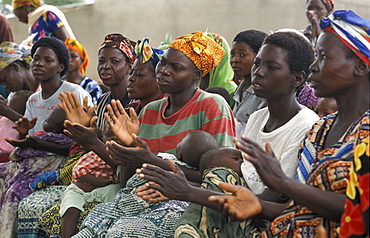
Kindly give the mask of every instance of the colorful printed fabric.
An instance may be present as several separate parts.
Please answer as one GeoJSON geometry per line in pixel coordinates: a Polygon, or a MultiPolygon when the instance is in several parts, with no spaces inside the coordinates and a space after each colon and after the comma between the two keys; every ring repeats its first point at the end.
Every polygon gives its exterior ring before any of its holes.
{"type": "Polygon", "coordinates": [[[334,12],[327,18],[321,21],[320,26],[322,29],[333,33],[349,48],[362,60],[366,63],[370,65],[370,19],[362,18],[350,10],[339,10],[334,12]]]}
{"type": "Polygon", "coordinates": [[[230,48],[228,43],[225,38],[220,35],[216,33],[208,33],[207,35],[213,39],[216,42],[224,49],[225,53],[220,63],[215,67],[210,70],[209,75],[209,83],[208,87],[221,87],[225,88],[228,92],[230,96],[230,105],[232,109],[234,105],[234,101],[233,97],[235,92],[237,88],[237,84],[233,80],[234,73],[231,66],[230,61],[230,48]]]}
{"type": "Polygon", "coordinates": [[[42,189],[35,191],[31,194],[25,198],[19,203],[18,220],[18,238],[31,238],[48,237],[42,227],[39,219],[41,215],[57,203],[61,201],[60,200],[66,187],[71,183],[72,177],[72,169],[74,165],[81,156],[85,153],[81,146],[75,143],[75,144],[71,146],[69,153],[69,159],[65,165],[59,170],[53,170],[58,172],[59,176],[58,181],[61,184],[66,184],[62,186],[58,185],[48,186],[42,189]]]}
{"type": "Polygon", "coordinates": [[[315,93],[313,88],[309,86],[305,86],[299,93],[297,97],[298,104],[299,103],[311,109],[313,111],[320,98],[315,96],[315,93]]]}
{"type": "MultiPolygon", "coordinates": [[[[11,162],[0,164],[0,184],[2,185],[0,191],[0,217],[3,217],[0,221],[0,234],[4,237],[12,237],[17,233],[18,203],[32,192],[29,185],[37,176],[44,172],[60,168],[66,161],[68,157],[49,152],[31,148],[16,148],[11,154],[9,158],[11,162]]],[[[40,139],[61,144],[66,144],[71,143],[71,139],[65,135],[48,132],[38,135],[40,139]]]]}
{"type": "Polygon", "coordinates": [[[155,68],[156,66],[164,52],[163,50],[152,48],[149,44],[149,40],[148,38],[144,38],[143,41],[139,42],[139,43],[135,48],[135,52],[136,56],[142,64],[150,60],[150,61],[155,68]]]}
{"type": "Polygon", "coordinates": [[[83,59],[83,62],[80,67],[80,74],[83,76],[89,64],[89,57],[87,52],[83,46],[76,40],[71,38],[67,38],[64,43],[66,44],[67,48],[73,50],[77,52],[81,59],[83,59]]]}
{"type": "MultiPolygon", "coordinates": [[[[353,159],[354,149],[348,152],[350,154],[343,157],[336,157],[342,150],[346,150],[347,145],[351,144],[353,149],[360,141],[370,136],[370,111],[368,111],[351,125],[343,137],[336,143],[333,146],[323,149],[324,141],[334,122],[337,114],[332,115],[321,119],[315,124],[302,143],[302,148],[308,148],[307,152],[301,151],[299,159],[304,159],[304,153],[310,153],[314,160],[310,171],[306,181],[307,185],[326,191],[330,191],[340,193],[345,193],[349,175],[349,170],[353,159]]],[[[284,212],[272,222],[266,233],[262,233],[260,237],[315,237],[317,226],[322,225],[327,230],[329,237],[338,237],[338,231],[339,223],[333,222],[315,213],[309,209],[292,201],[286,208],[284,212]]]]}
{"type": "MultiPolygon", "coordinates": [[[[232,220],[230,217],[223,216],[222,212],[193,203],[185,210],[178,223],[174,236],[175,238],[202,237],[206,238],[213,237],[258,237],[259,234],[266,229],[267,224],[261,219],[250,219],[241,222],[232,220]]],[[[224,182],[245,187],[248,187],[244,179],[231,169],[227,168],[215,168],[204,171],[203,180],[200,188],[222,193],[229,193],[217,187],[220,182],[224,182]]]]}
{"type": "Polygon", "coordinates": [[[101,45],[99,49],[99,52],[102,48],[106,48],[109,47],[118,49],[122,51],[128,58],[131,62],[134,62],[135,58],[134,52],[134,48],[136,44],[137,43],[120,34],[110,34],[106,36],[104,41],[101,45]]]}
{"type": "Polygon", "coordinates": [[[78,180],[78,178],[83,176],[87,174],[90,174],[96,177],[101,177],[105,176],[112,180],[115,179],[115,171],[93,151],[90,151],[79,159],[73,168],[72,173],[72,182],[74,182],[78,180]]]}
{"type": "Polygon", "coordinates": [[[369,206],[369,200],[370,192],[369,188],[370,176],[369,170],[370,166],[370,151],[369,136],[355,147],[354,160],[351,167],[347,189],[346,193],[347,197],[344,214],[342,215],[340,233],[340,238],[346,238],[369,237],[370,233],[369,206]]]}
{"type": "Polygon", "coordinates": [[[54,31],[58,29],[63,26],[64,26],[64,24],[61,20],[54,12],[50,11],[45,11],[32,26],[30,30],[30,35],[34,36],[32,40],[29,44],[30,45],[34,44],[37,40],[43,37],[47,36],[51,37],[55,36],[54,31]]]}
{"type": "Polygon", "coordinates": [[[27,47],[22,47],[20,48],[16,43],[10,42],[5,41],[0,44],[0,71],[4,69],[12,63],[17,60],[23,61],[26,63],[27,67],[28,68],[32,59],[31,56],[31,49],[27,47]]]}
{"type": "MultiPolygon", "coordinates": [[[[173,200],[155,203],[149,203],[136,195],[135,190],[147,182],[147,181],[140,178],[135,173],[127,182],[126,187],[119,190],[113,202],[103,203],[96,206],[89,214],[82,224],[80,232],[74,236],[74,238],[89,237],[144,237],[156,237],[160,238],[169,237],[173,234],[178,220],[190,203],[173,200]]],[[[180,161],[174,160],[175,164],[187,165],[180,161]]]]}
{"type": "Polygon", "coordinates": [[[141,124],[140,129],[139,136],[146,142],[153,153],[165,152],[175,154],[175,149],[177,145],[190,131],[199,130],[207,131],[215,137],[220,146],[229,146],[234,147],[233,137],[235,137],[235,122],[231,110],[224,99],[219,95],[208,93],[201,90],[198,88],[193,97],[176,113],[168,117],[163,116],[168,104],[168,98],[166,98],[149,103],[140,113],[139,118],[141,124]]]}
{"type": "Polygon", "coordinates": [[[225,52],[220,45],[216,43],[213,39],[203,33],[203,32],[197,31],[195,33],[187,35],[181,36],[175,39],[168,47],[169,48],[177,49],[187,56],[195,65],[199,69],[203,70],[203,74],[202,77],[209,73],[210,70],[218,65],[221,61],[225,53],[225,52]]]}
{"type": "Polygon", "coordinates": [[[20,7],[27,5],[33,6],[33,7],[37,8],[41,6],[41,1],[39,0],[13,0],[12,3],[13,10],[14,10],[20,7]]]}
{"type": "Polygon", "coordinates": [[[334,6],[334,0],[321,0],[326,7],[329,13],[333,10],[334,6]]]}
{"type": "Polygon", "coordinates": [[[93,104],[96,105],[98,101],[98,100],[102,95],[102,90],[99,85],[96,81],[86,76],[85,76],[83,80],[81,81],[79,85],[83,88],[90,94],[92,101],[93,104]]]}

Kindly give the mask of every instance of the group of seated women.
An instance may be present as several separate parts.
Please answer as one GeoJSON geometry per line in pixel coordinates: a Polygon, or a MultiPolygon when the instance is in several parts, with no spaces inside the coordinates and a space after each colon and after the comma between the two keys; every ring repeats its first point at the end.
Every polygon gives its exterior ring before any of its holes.
{"type": "Polygon", "coordinates": [[[30,73],[26,66],[24,54],[20,49],[18,58],[10,57],[0,63],[0,82],[6,84],[17,73],[34,93],[28,98],[24,115],[1,103],[2,114],[14,122],[14,128],[20,136],[5,139],[16,148],[9,154],[9,162],[0,164],[0,215],[0,233],[2,237],[248,237],[315,237],[321,228],[331,237],[361,237],[369,235],[369,159],[370,19],[361,18],[351,11],[340,10],[333,13],[319,23],[322,31],[313,47],[305,35],[293,30],[283,30],[268,34],[255,30],[249,30],[237,33],[230,48],[222,35],[197,31],[177,37],[164,51],[151,46],[147,38],[136,42],[120,34],[108,34],[98,49],[98,73],[101,80],[109,89],[93,103],[90,94],[72,82],[73,75],[81,80],[84,76],[80,69],[86,56],[77,47],[81,61],[77,66],[78,74],[68,70],[72,65],[70,58],[74,52],[67,49],[68,44],[53,37],[42,37],[31,48],[30,73]],[[297,94],[308,81],[319,98],[334,98],[337,105],[336,112],[321,118],[312,110],[297,101],[297,94]],[[207,92],[207,88],[216,86],[227,90],[223,95],[207,92]]]}

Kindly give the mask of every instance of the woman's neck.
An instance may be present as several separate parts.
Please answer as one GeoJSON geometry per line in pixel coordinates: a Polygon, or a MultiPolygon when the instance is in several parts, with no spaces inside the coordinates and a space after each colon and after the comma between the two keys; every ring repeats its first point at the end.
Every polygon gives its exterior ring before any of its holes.
{"type": "Polygon", "coordinates": [[[193,86],[179,93],[173,93],[169,94],[169,103],[165,111],[165,116],[167,116],[167,117],[175,113],[181,109],[194,95],[197,89],[196,89],[194,85],[193,86]]]}
{"type": "Polygon", "coordinates": [[[303,106],[298,103],[294,95],[289,95],[291,96],[287,96],[287,98],[279,100],[267,100],[267,102],[269,113],[269,118],[265,126],[264,131],[265,132],[270,132],[280,127],[285,124],[293,118],[303,107],[303,106]]]}
{"type": "Polygon", "coordinates": [[[45,99],[49,98],[50,97],[59,89],[63,82],[60,77],[59,77],[52,80],[45,82],[41,82],[42,92],[42,98],[45,99]]]}
{"type": "Polygon", "coordinates": [[[124,79],[121,83],[113,86],[110,86],[110,90],[112,98],[113,99],[117,99],[121,100],[127,93],[127,79],[124,79]]]}
{"type": "Polygon", "coordinates": [[[79,71],[75,70],[77,71],[69,72],[68,71],[66,75],[65,78],[68,82],[73,83],[79,85],[84,78],[84,75],[81,75],[79,71]]]}

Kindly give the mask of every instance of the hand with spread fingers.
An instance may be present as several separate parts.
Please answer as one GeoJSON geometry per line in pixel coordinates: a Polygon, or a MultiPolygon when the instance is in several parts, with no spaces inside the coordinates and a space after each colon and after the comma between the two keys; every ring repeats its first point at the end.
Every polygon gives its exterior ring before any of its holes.
{"type": "Polygon", "coordinates": [[[40,146],[37,145],[39,145],[44,141],[37,136],[32,135],[28,135],[23,139],[21,139],[17,140],[5,138],[6,141],[15,147],[28,148],[28,147],[32,148],[36,148],[40,146]]]}
{"type": "Polygon", "coordinates": [[[36,117],[35,117],[30,121],[27,117],[23,117],[16,121],[14,126],[12,127],[15,129],[20,133],[20,138],[24,138],[24,136],[28,134],[28,131],[34,127],[38,118],[36,117]]]}
{"type": "Polygon", "coordinates": [[[110,105],[107,105],[108,113],[105,113],[104,116],[109,125],[113,132],[122,143],[129,146],[134,144],[134,139],[131,134],[138,134],[140,127],[140,123],[137,117],[136,113],[133,108],[130,108],[130,117],[126,112],[119,100],[115,100],[113,99],[110,105]]]}
{"type": "Polygon", "coordinates": [[[262,211],[262,207],[257,196],[254,194],[247,188],[226,183],[219,183],[218,186],[219,188],[233,194],[229,195],[212,195],[207,199],[212,202],[217,202],[223,206],[222,213],[225,216],[229,216],[233,219],[242,221],[253,217],[258,214],[262,211]]]}
{"type": "Polygon", "coordinates": [[[287,177],[283,171],[279,162],[272,151],[270,143],[266,142],[266,151],[260,146],[252,140],[243,136],[242,135],[241,141],[235,138],[234,141],[237,149],[240,149],[244,154],[244,158],[253,164],[260,177],[266,186],[273,190],[275,190],[287,177]]]}
{"type": "Polygon", "coordinates": [[[169,200],[169,198],[165,196],[160,192],[154,189],[150,188],[149,184],[157,185],[159,185],[153,182],[149,182],[141,186],[135,190],[137,196],[142,197],[143,200],[146,200],[152,203],[160,202],[161,201],[165,201],[169,200]]]}
{"type": "Polygon", "coordinates": [[[126,166],[140,168],[143,163],[151,161],[151,158],[157,158],[151,151],[147,145],[145,141],[144,141],[139,137],[134,134],[132,136],[134,141],[138,145],[135,147],[129,147],[123,146],[112,140],[106,142],[107,148],[110,158],[116,161],[123,166],[126,166]]]}
{"type": "Polygon", "coordinates": [[[153,182],[148,184],[148,188],[154,189],[158,191],[163,195],[170,199],[179,200],[184,200],[184,194],[191,190],[191,186],[188,182],[184,174],[181,169],[177,166],[170,160],[168,160],[168,164],[172,171],[167,171],[159,167],[149,164],[143,164],[143,168],[136,171],[139,175],[139,177],[153,182]]]}
{"type": "Polygon", "coordinates": [[[89,127],[84,126],[78,123],[73,123],[69,120],[65,120],[64,125],[65,128],[64,133],[75,141],[83,147],[85,151],[89,151],[93,150],[94,146],[96,143],[100,143],[99,138],[99,136],[101,133],[100,129],[96,127],[96,120],[99,119],[95,116],[90,120],[89,127]]]}
{"type": "Polygon", "coordinates": [[[58,99],[63,103],[58,103],[58,106],[63,109],[66,114],[67,119],[71,122],[76,123],[78,123],[84,126],[89,126],[92,116],[93,118],[94,110],[96,109],[96,105],[92,107],[88,106],[88,97],[85,97],[83,102],[83,106],[81,105],[79,100],[75,93],[67,92],[63,93],[59,93],[58,99]]]}

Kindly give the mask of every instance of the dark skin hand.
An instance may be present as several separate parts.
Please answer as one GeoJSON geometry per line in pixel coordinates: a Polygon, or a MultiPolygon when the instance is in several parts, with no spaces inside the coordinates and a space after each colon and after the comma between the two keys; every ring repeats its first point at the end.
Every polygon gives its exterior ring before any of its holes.
{"type": "Polygon", "coordinates": [[[146,185],[151,189],[154,189],[160,192],[162,195],[171,199],[178,200],[186,201],[195,203],[215,209],[220,211],[222,210],[222,206],[216,202],[210,202],[207,198],[212,195],[221,195],[221,193],[217,193],[213,191],[203,189],[190,185],[181,169],[170,160],[169,159],[168,164],[172,171],[167,171],[157,166],[149,164],[143,164],[143,169],[139,169],[136,171],[139,175],[139,177],[153,182],[146,185]]]}
{"type": "Polygon", "coordinates": [[[343,214],[346,195],[328,191],[324,191],[308,185],[300,183],[286,176],[282,170],[280,165],[273,153],[270,144],[266,142],[266,150],[263,150],[260,146],[250,139],[242,137],[242,141],[235,139],[236,147],[245,153],[244,158],[252,163],[265,185],[271,189],[292,199],[320,215],[328,219],[336,222],[340,222],[341,215],[343,214]]]}
{"type": "Polygon", "coordinates": [[[81,105],[79,100],[75,93],[66,92],[64,93],[60,93],[58,97],[58,99],[63,103],[58,103],[58,106],[63,109],[63,110],[66,114],[66,118],[71,122],[76,123],[78,123],[84,126],[89,126],[90,124],[91,119],[93,116],[96,106],[90,107],[88,105],[88,97],[85,97],[83,102],[83,106],[81,105]]]}
{"type": "MultiPolygon", "coordinates": [[[[114,141],[110,141],[106,142],[108,149],[110,158],[116,161],[123,166],[128,167],[126,171],[127,174],[133,175],[136,169],[141,167],[142,163],[150,163],[160,167],[166,170],[171,170],[171,168],[166,161],[154,155],[150,150],[146,142],[136,135],[132,133],[132,137],[138,146],[134,147],[126,147],[119,144],[114,141]]],[[[181,166],[180,165],[180,169],[186,174],[187,179],[193,182],[197,183],[201,183],[201,177],[200,172],[181,166]]]]}
{"type": "Polygon", "coordinates": [[[67,156],[69,152],[70,147],[74,144],[73,143],[63,144],[56,143],[48,141],[43,140],[37,136],[33,135],[28,135],[23,139],[18,140],[14,140],[7,138],[5,138],[6,141],[12,145],[16,147],[26,148],[30,147],[32,148],[39,149],[51,152],[58,154],[67,156]]]}
{"type": "Polygon", "coordinates": [[[23,139],[28,133],[28,131],[34,127],[38,118],[36,117],[35,117],[30,121],[27,117],[23,117],[16,121],[14,126],[12,127],[15,129],[19,132],[19,139],[23,139]]]}
{"type": "Polygon", "coordinates": [[[0,95],[0,115],[7,117],[10,120],[14,122],[16,122],[20,117],[21,119],[23,115],[22,115],[10,108],[7,104],[7,100],[0,95]]]}
{"type": "Polygon", "coordinates": [[[114,169],[118,168],[117,167],[117,162],[109,158],[108,150],[106,150],[106,146],[97,136],[102,134],[101,130],[97,127],[95,122],[98,118],[96,116],[91,119],[90,123],[90,127],[85,127],[78,123],[73,123],[68,120],[64,121],[64,127],[66,128],[64,131],[65,134],[81,145],[86,152],[93,151],[102,159],[114,169]]]}

